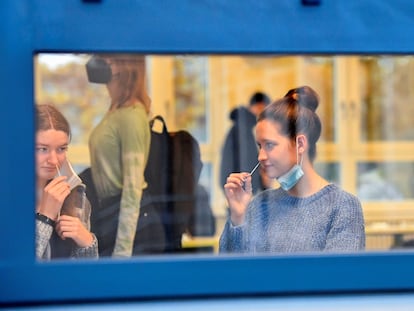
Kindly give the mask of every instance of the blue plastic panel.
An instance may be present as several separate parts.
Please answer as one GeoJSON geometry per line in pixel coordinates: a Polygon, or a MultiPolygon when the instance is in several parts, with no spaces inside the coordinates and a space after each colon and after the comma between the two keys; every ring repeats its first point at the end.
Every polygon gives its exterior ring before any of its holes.
{"type": "Polygon", "coordinates": [[[324,293],[414,291],[413,253],[376,253],[314,256],[222,257],[152,257],[122,261],[70,262],[36,263],[34,252],[34,229],[33,212],[35,199],[33,109],[33,55],[38,52],[127,51],[150,53],[207,53],[218,54],[251,53],[293,54],[316,53],[342,54],[383,53],[412,54],[414,50],[414,2],[405,0],[383,1],[365,0],[323,1],[317,6],[304,6],[300,0],[243,0],[196,0],[178,1],[160,0],[104,0],[95,3],[71,0],[18,0],[3,0],[0,5],[1,53],[0,97],[3,102],[0,126],[2,177],[0,183],[0,303],[18,303],[160,298],[241,295],[276,295],[324,293]]]}

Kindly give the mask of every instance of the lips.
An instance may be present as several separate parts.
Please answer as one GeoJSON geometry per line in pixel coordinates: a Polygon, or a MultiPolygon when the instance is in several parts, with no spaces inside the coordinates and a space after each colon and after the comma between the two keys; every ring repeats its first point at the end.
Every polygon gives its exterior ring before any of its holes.
{"type": "Polygon", "coordinates": [[[271,178],[274,178],[279,174],[277,168],[271,164],[264,164],[266,165],[262,165],[262,167],[267,175],[271,178]]]}
{"type": "Polygon", "coordinates": [[[261,167],[266,170],[271,169],[273,166],[274,165],[268,164],[261,164],[261,167]]]}
{"type": "Polygon", "coordinates": [[[56,167],[42,167],[42,169],[46,170],[46,171],[51,173],[56,171],[56,167]]]}

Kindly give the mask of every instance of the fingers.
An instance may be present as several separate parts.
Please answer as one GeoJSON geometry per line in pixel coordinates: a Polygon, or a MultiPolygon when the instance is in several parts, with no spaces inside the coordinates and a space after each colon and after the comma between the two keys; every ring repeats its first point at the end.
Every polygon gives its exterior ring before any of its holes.
{"type": "Polygon", "coordinates": [[[69,238],[73,239],[80,247],[85,247],[91,244],[93,240],[92,236],[88,229],[82,223],[79,218],[66,215],[61,215],[57,223],[56,227],[56,231],[60,237],[64,240],[64,239],[69,238]]]}
{"type": "Polygon", "coordinates": [[[67,177],[65,176],[59,176],[53,179],[46,185],[45,189],[52,188],[56,185],[59,184],[60,184],[66,181],[67,179],[67,177]]]}
{"type": "Polygon", "coordinates": [[[55,178],[48,183],[44,188],[43,193],[41,197],[41,201],[38,208],[38,212],[39,212],[55,220],[58,216],[63,203],[66,198],[70,193],[70,185],[66,182],[67,176],[60,176],[55,178]]]}
{"type": "Polygon", "coordinates": [[[228,205],[231,211],[231,220],[234,225],[238,225],[243,223],[247,207],[250,200],[251,200],[252,195],[251,174],[243,171],[242,173],[233,173],[228,176],[227,181],[224,187],[225,192],[228,205]]]}
{"type": "Polygon", "coordinates": [[[241,188],[245,189],[250,187],[251,189],[251,177],[249,173],[231,173],[227,179],[227,182],[224,187],[227,189],[234,189],[241,188]]]}
{"type": "Polygon", "coordinates": [[[70,185],[66,182],[67,178],[66,176],[60,176],[52,180],[48,183],[44,189],[46,190],[44,191],[49,191],[53,190],[61,192],[59,193],[66,192],[68,189],[70,192],[70,185]]]}
{"type": "Polygon", "coordinates": [[[80,220],[79,218],[66,215],[61,215],[56,225],[56,230],[57,228],[58,233],[73,232],[77,232],[83,225],[80,220]]]}
{"type": "Polygon", "coordinates": [[[74,224],[74,220],[67,218],[66,215],[61,215],[59,218],[58,222],[56,224],[56,231],[61,238],[64,239],[67,237],[67,232],[74,232],[72,231],[76,230],[76,224],[74,224]]]}
{"type": "Polygon", "coordinates": [[[67,177],[65,176],[59,176],[51,181],[44,189],[44,192],[48,195],[53,197],[58,200],[58,201],[63,203],[63,201],[70,193],[70,187],[68,183],[66,181],[67,177]]]}

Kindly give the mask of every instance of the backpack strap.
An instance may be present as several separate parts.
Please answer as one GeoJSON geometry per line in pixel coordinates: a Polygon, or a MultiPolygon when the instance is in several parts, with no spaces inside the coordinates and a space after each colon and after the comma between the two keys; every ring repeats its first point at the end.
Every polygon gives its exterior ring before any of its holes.
{"type": "Polygon", "coordinates": [[[162,123],[163,128],[162,129],[161,133],[165,134],[169,132],[168,131],[166,123],[164,119],[161,115],[157,115],[151,119],[149,123],[150,123],[150,128],[153,132],[154,130],[154,124],[157,120],[162,123]]]}

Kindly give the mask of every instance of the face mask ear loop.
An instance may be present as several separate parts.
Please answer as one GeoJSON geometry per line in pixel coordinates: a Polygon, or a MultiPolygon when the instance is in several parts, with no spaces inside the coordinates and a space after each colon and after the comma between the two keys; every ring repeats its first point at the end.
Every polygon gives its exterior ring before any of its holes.
{"type": "Polygon", "coordinates": [[[298,144],[298,140],[296,137],[296,148],[297,162],[297,166],[298,164],[301,168],[302,167],[303,159],[303,155],[302,155],[299,163],[299,157],[298,144]]]}

